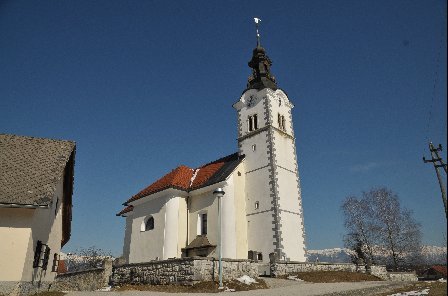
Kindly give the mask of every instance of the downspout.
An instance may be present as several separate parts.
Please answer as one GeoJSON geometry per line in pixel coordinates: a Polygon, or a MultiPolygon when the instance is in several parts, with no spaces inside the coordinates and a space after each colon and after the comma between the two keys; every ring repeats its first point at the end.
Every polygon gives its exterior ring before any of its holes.
{"type": "MultiPolygon", "coordinates": [[[[186,199],[186,205],[187,203],[186,212],[187,216],[186,221],[186,242],[185,246],[188,246],[189,238],[189,214],[190,200],[190,196],[187,196],[186,199]]],[[[186,255],[187,257],[187,254],[186,255]]]]}

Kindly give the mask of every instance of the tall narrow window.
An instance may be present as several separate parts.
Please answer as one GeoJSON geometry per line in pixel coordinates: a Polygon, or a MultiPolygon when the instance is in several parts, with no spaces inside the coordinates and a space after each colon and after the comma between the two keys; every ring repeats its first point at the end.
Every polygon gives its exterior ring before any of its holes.
{"type": "Polygon", "coordinates": [[[279,113],[278,114],[278,125],[279,129],[283,130],[284,132],[286,129],[285,124],[285,120],[284,116],[279,113]]]}
{"type": "Polygon", "coordinates": [[[255,114],[253,115],[248,117],[248,131],[253,131],[258,129],[258,119],[257,114],[255,114]]]}
{"type": "Polygon", "coordinates": [[[207,213],[203,213],[202,215],[201,213],[201,235],[206,235],[207,233],[207,213]]]}

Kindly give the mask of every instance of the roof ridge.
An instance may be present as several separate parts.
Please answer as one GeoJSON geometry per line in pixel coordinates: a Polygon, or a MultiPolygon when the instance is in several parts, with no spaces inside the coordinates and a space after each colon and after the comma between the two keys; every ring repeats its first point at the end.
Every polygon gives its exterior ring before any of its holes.
{"type": "Polygon", "coordinates": [[[197,168],[199,169],[209,165],[221,162],[229,161],[227,160],[234,158],[232,157],[238,156],[238,152],[234,152],[236,153],[233,153],[229,155],[222,157],[218,159],[205,164],[197,168]]]}
{"type": "Polygon", "coordinates": [[[2,136],[6,136],[18,138],[24,139],[35,140],[41,140],[59,142],[67,142],[69,143],[76,144],[76,141],[72,140],[61,139],[47,138],[42,137],[28,136],[18,135],[12,134],[0,133],[0,137],[2,136]]]}
{"type": "Polygon", "coordinates": [[[200,170],[200,168],[196,168],[198,169],[194,169],[194,172],[192,177],[190,181],[189,188],[189,189],[191,188],[194,181],[197,175],[200,170]]]}

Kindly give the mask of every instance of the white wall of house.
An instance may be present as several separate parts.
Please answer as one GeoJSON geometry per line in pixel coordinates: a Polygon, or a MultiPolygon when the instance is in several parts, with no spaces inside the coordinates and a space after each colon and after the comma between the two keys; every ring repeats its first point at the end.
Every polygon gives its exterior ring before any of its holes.
{"type": "Polygon", "coordinates": [[[130,240],[124,243],[129,245],[129,263],[133,263],[144,262],[159,259],[163,259],[163,251],[165,223],[165,203],[168,196],[162,196],[152,200],[148,200],[140,205],[135,205],[131,218],[132,218],[131,234],[130,237],[124,237],[130,240]],[[150,215],[154,218],[154,229],[147,231],[141,229],[150,215]]]}
{"type": "Polygon", "coordinates": [[[25,267],[25,262],[30,240],[32,241],[31,232],[31,222],[33,218],[34,210],[30,209],[22,209],[18,208],[14,209],[6,208],[0,208],[0,236],[1,240],[0,247],[0,281],[21,281],[23,272],[25,267]]]}
{"type": "Polygon", "coordinates": [[[235,218],[236,245],[236,259],[247,259],[248,253],[248,242],[247,235],[248,227],[246,217],[246,199],[245,176],[244,172],[245,168],[245,162],[243,161],[235,170],[231,177],[233,180],[235,196],[234,198],[235,218]]]}
{"type": "Polygon", "coordinates": [[[124,245],[123,250],[126,262],[131,263],[147,262],[153,260],[160,260],[177,257],[181,257],[181,249],[185,247],[186,239],[186,208],[185,193],[177,190],[167,189],[136,201],[131,204],[135,205],[133,210],[126,219],[126,228],[124,245]],[[149,217],[154,218],[154,229],[150,230],[145,230],[145,224],[149,217]]]}
{"type": "Polygon", "coordinates": [[[2,239],[0,246],[0,281],[32,281],[36,282],[53,281],[56,274],[52,269],[54,254],[60,254],[62,235],[62,212],[63,190],[63,178],[61,178],[56,187],[55,193],[51,204],[49,208],[26,209],[22,208],[0,208],[0,236],[2,239]],[[51,249],[47,269],[37,268],[33,268],[33,262],[36,245],[38,240],[47,245],[51,249]]]}
{"type": "Polygon", "coordinates": [[[200,226],[200,215],[207,212],[207,237],[209,241],[212,245],[218,245],[217,232],[218,226],[217,219],[218,215],[217,206],[217,201],[213,195],[214,187],[212,191],[211,188],[207,190],[198,190],[190,192],[189,203],[188,243],[191,243],[196,237],[196,236],[201,234],[199,224],[200,226]]]}

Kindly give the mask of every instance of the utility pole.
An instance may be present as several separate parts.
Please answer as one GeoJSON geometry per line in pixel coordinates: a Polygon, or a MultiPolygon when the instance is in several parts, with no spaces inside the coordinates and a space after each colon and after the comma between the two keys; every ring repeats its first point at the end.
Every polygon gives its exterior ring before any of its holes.
{"type": "Polygon", "coordinates": [[[424,163],[433,163],[436,173],[440,187],[442,194],[442,198],[444,205],[446,215],[448,218],[447,211],[447,200],[445,187],[443,183],[442,178],[440,174],[439,169],[441,166],[444,170],[446,174],[447,172],[447,164],[444,163],[442,158],[440,157],[438,152],[443,150],[442,149],[441,143],[436,149],[434,146],[432,142],[429,143],[429,147],[431,154],[431,160],[426,160],[424,156],[423,159],[424,163]]]}

